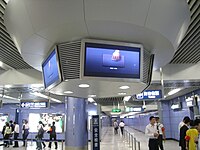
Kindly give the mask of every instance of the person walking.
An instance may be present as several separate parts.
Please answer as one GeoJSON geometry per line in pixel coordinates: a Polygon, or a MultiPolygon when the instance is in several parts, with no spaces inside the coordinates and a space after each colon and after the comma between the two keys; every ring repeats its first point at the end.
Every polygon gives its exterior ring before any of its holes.
{"type": "Polygon", "coordinates": [[[166,138],[165,133],[165,129],[163,124],[161,123],[160,122],[160,118],[159,117],[155,117],[156,121],[156,125],[158,134],[159,134],[158,139],[158,145],[161,150],[164,150],[163,143],[163,138],[165,141],[166,138]]]}
{"type": "Polygon", "coordinates": [[[37,127],[38,131],[37,135],[36,136],[36,145],[37,145],[36,149],[38,150],[42,150],[42,146],[41,142],[42,144],[42,140],[45,130],[44,132],[43,125],[43,124],[40,120],[39,123],[37,127]]]}
{"type": "Polygon", "coordinates": [[[185,140],[187,130],[190,129],[188,127],[190,124],[190,119],[188,118],[187,117],[184,121],[184,125],[180,128],[180,132],[179,145],[181,148],[181,150],[186,150],[186,138],[185,140]]]}
{"type": "Polygon", "coordinates": [[[14,131],[14,125],[12,119],[11,121],[10,119],[9,124],[12,130],[12,133],[10,135],[10,145],[13,145],[12,139],[14,131]]]}
{"type": "Polygon", "coordinates": [[[159,150],[158,145],[158,137],[159,135],[157,130],[157,126],[155,124],[155,117],[153,116],[152,115],[149,119],[150,123],[146,126],[145,131],[145,135],[148,136],[149,140],[148,144],[149,150],[159,150]]]}
{"type": "Polygon", "coordinates": [[[26,146],[26,141],[29,134],[29,125],[27,120],[24,120],[23,123],[22,130],[23,142],[23,146],[26,146]]]}
{"type": "Polygon", "coordinates": [[[57,149],[57,143],[56,139],[57,141],[56,132],[55,122],[53,122],[51,127],[50,128],[48,132],[50,135],[50,140],[48,147],[51,148],[51,144],[52,142],[51,141],[54,140],[55,142],[55,149],[57,149]]]}
{"type": "Polygon", "coordinates": [[[19,126],[15,121],[14,123],[14,146],[12,147],[19,147],[18,141],[16,140],[18,140],[19,132],[19,126]]]}
{"type": "Polygon", "coordinates": [[[118,127],[119,129],[118,124],[116,119],[113,124],[114,128],[114,131],[115,135],[118,134],[118,127]]]}
{"type": "Polygon", "coordinates": [[[125,121],[121,121],[119,124],[119,125],[121,132],[121,133],[123,137],[125,123],[123,122],[125,121]]]}
{"type": "Polygon", "coordinates": [[[8,122],[7,121],[6,126],[4,133],[5,145],[5,147],[9,147],[10,143],[9,138],[10,140],[10,136],[12,132],[12,128],[10,126],[8,122]]]}

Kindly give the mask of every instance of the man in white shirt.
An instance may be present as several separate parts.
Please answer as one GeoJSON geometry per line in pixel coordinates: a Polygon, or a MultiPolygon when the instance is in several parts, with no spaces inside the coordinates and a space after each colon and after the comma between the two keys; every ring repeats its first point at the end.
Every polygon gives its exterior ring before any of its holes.
{"type": "Polygon", "coordinates": [[[149,145],[149,150],[159,150],[158,147],[158,137],[159,135],[157,131],[157,126],[155,124],[155,117],[153,116],[152,115],[149,119],[150,123],[146,126],[145,132],[145,136],[146,134],[149,138],[149,142],[148,147],[149,145]]]}
{"type": "Polygon", "coordinates": [[[19,133],[19,126],[15,121],[14,124],[14,146],[12,147],[19,147],[18,142],[19,141],[15,141],[18,139],[19,133]]]}
{"type": "Polygon", "coordinates": [[[125,124],[124,121],[121,121],[119,124],[119,126],[121,130],[121,134],[123,135],[124,128],[125,124]]]}
{"type": "Polygon", "coordinates": [[[159,117],[155,117],[156,119],[156,123],[158,134],[159,134],[158,139],[158,145],[161,150],[164,150],[163,143],[163,138],[165,141],[166,138],[165,133],[165,129],[163,124],[161,122],[160,124],[159,117]]]}

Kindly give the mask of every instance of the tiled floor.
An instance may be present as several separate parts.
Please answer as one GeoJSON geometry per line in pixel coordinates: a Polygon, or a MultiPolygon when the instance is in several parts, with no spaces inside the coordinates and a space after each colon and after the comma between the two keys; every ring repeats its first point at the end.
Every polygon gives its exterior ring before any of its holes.
{"type": "MultiPolygon", "coordinates": [[[[129,145],[128,139],[123,137],[119,134],[118,135],[114,135],[113,130],[113,128],[106,128],[108,129],[104,129],[102,135],[101,150],[132,150],[132,143],[131,140],[129,145]]],[[[137,137],[137,140],[140,141],[141,148],[140,150],[148,150],[147,143],[148,140],[143,133],[137,131],[127,127],[126,129],[135,137],[137,137]]],[[[169,141],[167,140],[164,144],[165,150],[177,150],[181,149],[178,147],[178,142],[174,141],[169,141]]],[[[29,142],[28,145],[27,149],[23,148],[25,147],[15,148],[11,148],[13,147],[8,148],[4,148],[1,146],[0,145],[0,150],[9,150],[14,149],[19,150],[32,150],[36,149],[36,145],[35,142],[29,142]]],[[[62,143],[59,143],[58,150],[62,150],[62,143]]],[[[88,143],[89,150],[90,150],[90,143],[88,143]]],[[[54,142],[53,145],[52,149],[54,149],[54,142]]],[[[137,146],[137,148],[136,150],[139,150],[137,146]]],[[[22,145],[22,143],[19,144],[22,145]]],[[[48,150],[48,148],[45,149],[48,150]]],[[[136,149],[133,148],[133,149],[134,150],[136,149]]],[[[48,144],[47,142],[46,145],[48,144]]],[[[2,143],[1,141],[0,143],[2,143]]]]}

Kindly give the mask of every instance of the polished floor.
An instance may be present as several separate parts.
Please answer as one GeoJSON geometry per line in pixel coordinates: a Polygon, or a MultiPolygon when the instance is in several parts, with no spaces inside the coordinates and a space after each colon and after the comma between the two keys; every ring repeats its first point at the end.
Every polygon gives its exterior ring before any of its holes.
{"type": "MultiPolygon", "coordinates": [[[[127,136],[123,137],[120,133],[114,136],[113,128],[109,127],[110,128],[104,128],[102,135],[101,150],[131,150],[135,150],[134,139],[132,144],[132,139],[129,140],[129,138],[128,134],[124,134],[127,136]],[[132,148],[133,145],[133,149],[132,148]]],[[[140,143],[140,150],[148,150],[147,142],[148,140],[143,133],[132,129],[133,128],[126,127],[126,130],[132,134],[134,138],[135,136],[138,142],[139,141],[140,143]]],[[[164,144],[165,150],[180,150],[180,148],[178,146],[178,142],[174,141],[170,141],[168,140],[164,142],[164,144]]],[[[13,149],[20,150],[32,150],[36,149],[36,145],[35,142],[28,142],[28,146],[27,148],[23,147],[15,148],[9,147],[11,148],[3,148],[3,146],[0,146],[0,150],[9,150],[13,149]]],[[[61,141],[58,145],[58,150],[62,150],[62,144],[61,141]]],[[[138,143],[137,141],[136,150],[139,150],[138,145],[138,143]]],[[[88,149],[91,150],[90,145],[90,143],[88,143],[88,149]]],[[[53,143],[51,150],[55,149],[53,143]]],[[[63,150],[64,148],[64,143],[63,145],[63,150]]],[[[48,148],[44,148],[47,150],[48,150],[48,148]]],[[[22,145],[22,143],[19,144],[22,145]]],[[[47,142],[46,145],[48,144],[47,142]]],[[[2,143],[1,141],[0,143],[2,143]]]]}

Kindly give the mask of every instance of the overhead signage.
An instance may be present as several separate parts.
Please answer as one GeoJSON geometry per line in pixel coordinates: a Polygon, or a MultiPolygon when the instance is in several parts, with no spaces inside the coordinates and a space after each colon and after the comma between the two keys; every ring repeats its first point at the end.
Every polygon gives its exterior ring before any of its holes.
{"type": "Polygon", "coordinates": [[[121,109],[112,109],[112,112],[119,113],[117,112],[121,112],[121,109]]]}
{"type": "Polygon", "coordinates": [[[20,108],[47,108],[48,106],[48,102],[21,102],[20,106],[22,107],[20,108]]]}
{"type": "Polygon", "coordinates": [[[126,112],[139,112],[143,111],[143,108],[141,107],[126,107],[126,112]]]}
{"type": "Polygon", "coordinates": [[[136,95],[136,98],[139,99],[145,99],[143,100],[148,99],[158,99],[162,98],[162,94],[161,90],[145,90],[144,92],[136,95]]]}
{"type": "Polygon", "coordinates": [[[95,115],[93,116],[92,117],[92,147],[93,149],[91,150],[100,150],[100,139],[99,124],[99,115],[95,115]]]}

